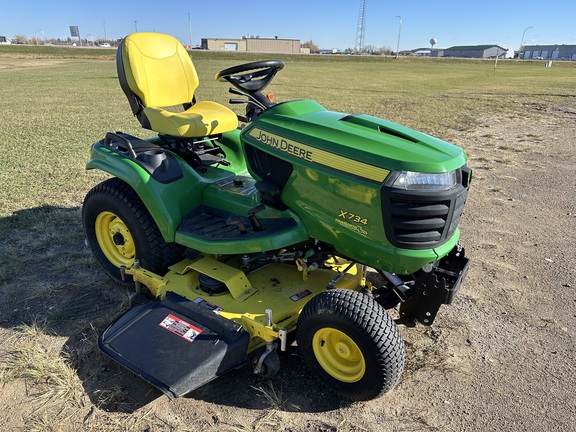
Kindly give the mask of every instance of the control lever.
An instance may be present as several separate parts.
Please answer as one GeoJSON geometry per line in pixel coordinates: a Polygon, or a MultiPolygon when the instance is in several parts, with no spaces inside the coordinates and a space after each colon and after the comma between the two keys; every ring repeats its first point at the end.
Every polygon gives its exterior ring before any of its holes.
{"type": "Polygon", "coordinates": [[[248,214],[248,218],[251,224],[254,231],[261,231],[264,229],[263,228],[260,222],[256,216],[259,213],[266,209],[266,206],[262,204],[259,205],[249,210],[248,214]]]}
{"type": "MultiPolygon", "coordinates": [[[[252,95],[241,91],[235,88],[229,88],[230,93],[238,95],[243,96],[249,99],[249,103],[251,103],[264,110],[267,110],[266,106],[262,104],[259,100],[252,95]]],[[[237,99],[233,99],[231,100],[235,100],[237,99]]],[[[236,102],[232,102],[230,103],[234,103],[236,102]]]]}
{"type": "Polygon", "coordinates": [[[236,88],[232,87],[230,89],[229,87],[229,92],[233,94],[239,95],[247,97],[249,97],[250,96],[246,93],[236,88]]]}
{"type": "Polygon", "coordinates": [[[234,215],[227,217],[226,224],[229,225],[236,225],[237,227],[241,233],[246,233],[247,231],[246,227],[239,216],[235,215],[234,215]]]}

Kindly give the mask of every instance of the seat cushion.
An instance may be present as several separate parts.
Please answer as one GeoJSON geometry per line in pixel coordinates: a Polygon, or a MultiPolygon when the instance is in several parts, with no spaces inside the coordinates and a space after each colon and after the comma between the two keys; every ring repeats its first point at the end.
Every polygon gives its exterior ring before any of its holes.
{"type": "Polygon", "coordinates": [[[158,107],[144,107],[144,113],[149,122],[151,130],[173,136],[192,137],[200,137],[219,134],[225,132],[235,129],[238,125],[238,120],[236,114],[228,108],[215,102],[207,101],[200,101],[185,111],[181,112],[174,112],[158,107]]]}
{"type": "Polygon", "coordinates": [[[122,70],[118,73],[124,75],[130,89],[141,101],[144,106],[173,106],[191,102],[199,82],[197,73],[190,56],[178,40],[168,34],[142,32],[129,35],[122,42],[119,48],[119,53],[122,57],[122,70]]]}

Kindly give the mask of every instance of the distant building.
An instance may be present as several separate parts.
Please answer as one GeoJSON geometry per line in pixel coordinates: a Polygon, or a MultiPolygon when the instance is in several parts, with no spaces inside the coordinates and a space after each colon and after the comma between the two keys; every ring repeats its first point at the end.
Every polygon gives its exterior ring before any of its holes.
{"type": "Polygon", "coordinates": [[[526,60],[531,59],[538,60],[536,59],[551,60],[576,60],[576,45],[525,45],[523,54],[521,54],[521,58],[526,60]]]}
{"type": "Polygon", "coordinates": [[[266,38],[249,38],[235,39],[213,38],[201,38],[201,48],[206,50],[217,51],[234,51],[247,52],[270,53],[278,53],[297,54],[301,52],[300,45],[300,40],[292,39],[266,38]]]}
{"type": "Polygon", "coordinates": [[[447,57],[470,58],[485,58],[483,59],[492,58],[506,58],[507,49],[497,45],[478,45],[474,46],[454,46],[446,49],[432,50],[430,55],[433,57],[447,57]]]}
{"type": "Polygon", "coordinates": [[[415,49],[406,51],[401,51],[400,54],[406,56],[413,56],[426,57],[431,55],[431,49],[429,48],[419,48],[415,49]]]}

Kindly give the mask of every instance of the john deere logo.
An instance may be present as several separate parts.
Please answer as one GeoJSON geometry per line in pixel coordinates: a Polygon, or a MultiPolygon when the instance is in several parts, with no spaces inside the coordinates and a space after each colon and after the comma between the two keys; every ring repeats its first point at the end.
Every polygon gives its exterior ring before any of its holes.
{"type": "Polygon", "coordinates": [[[269,146],[275,148],[284,152],[305,160],[312,161],[312,153],[311,149],[293,141],[285,139],[275,135],[269,134],[259,129],[254,129],[249,133],[260,142],[269,146]]]}
{"type": "Polygon", "coordinates": [[[258,128],[253,128],[248,135],[260,143],[280,151],[294,157],[335,170],[358,177],[380,183],[384,181],[390,171],[386,169],[348,158],[279,136],[268,132],[258,128]]]}

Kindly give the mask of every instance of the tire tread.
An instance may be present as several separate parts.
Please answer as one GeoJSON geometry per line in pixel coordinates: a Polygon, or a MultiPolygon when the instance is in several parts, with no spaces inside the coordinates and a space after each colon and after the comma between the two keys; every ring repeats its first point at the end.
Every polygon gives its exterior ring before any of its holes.
{"type": "MultiPolygon", "coordinates": [[[[332,388],[343,397],[355,401],[372,399],[389,391],[398,383],[404,368],[405,355],[403,341],[395,323],[386,311],[369,296],[359,292],[351,290],[334,289],[317,295],[306,304],[300,316],[298,324],[298,337],[299,345],[302,338],[306,340],[312,336],[307,324],[327,318],[327,322],[334,321],[345,321],[362,330],[362,337],[375,350],[377,361],[377,367],[383,372],[377,383],[369,383],[370,387],[361,392],[352,393],[332,388]]],[[[321,372],[320,376],[327,385],[331,387],[330,383],[335,380],[323,372],[313,358],[311,348],[301,346],[303,357],[308,360],[308,368],[321,372]]]]}

